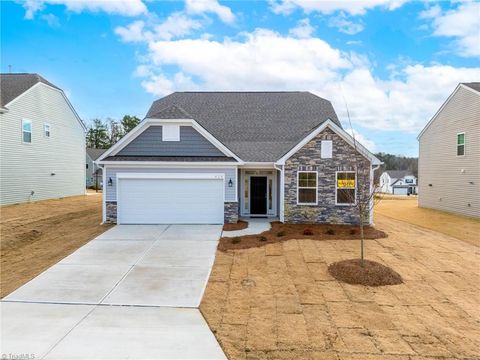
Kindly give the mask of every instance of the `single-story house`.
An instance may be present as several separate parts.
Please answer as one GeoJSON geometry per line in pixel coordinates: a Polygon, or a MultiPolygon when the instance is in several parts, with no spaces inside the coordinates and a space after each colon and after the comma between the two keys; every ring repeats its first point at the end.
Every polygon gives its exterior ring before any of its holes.
{"type": "Polygon", "coordinates": [[[417,194],[417,179],[410,170],[386,170],[380,177],[379,186],[382,193],[397,195],[413,195],[417,194]]]}
{"type": "MultiPolygon", "coordinates": [[[[308,92],[175,92],[153,103],[143,121],[99,158],[97,163],[104,168],[104,188],[103,221],[122,224],[195,223],[213,223],[236,222],[239,217],[273,217],[289,223],[331,223],[350,224],[360,222],[355,204],[360,195],[364,195],[373,189],[373,172],[382,163],[358,142],[355,147],[353,139],[342,127],[330,101],[308,92]],[[362,181],[356,179],[358,173],[362,181]]],[[[371,223],[374,217],[371,213],[364,217],[371,223]]]]}
{"type": "Polygon", "coordinates": [[[107,149],[86,148],[86,187],[93,187],[97,186],[98,189],[101,189],[103,186],[103,182],[102,167],[98,166],[95,162],[107,149]]]}

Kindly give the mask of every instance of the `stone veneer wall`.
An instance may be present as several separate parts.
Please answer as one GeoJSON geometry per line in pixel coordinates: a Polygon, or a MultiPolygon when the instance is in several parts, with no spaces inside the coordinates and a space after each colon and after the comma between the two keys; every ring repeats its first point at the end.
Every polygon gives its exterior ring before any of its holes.
{"type": "Polygon", "coordinates": [[[224,222],[227,223],[235,223],[238,221],[239,213],[239,203],[237,202],[225,202],[224,205],[224,222]]]}
{"type": "Polygon", "coordinates": [[[106,223],[117,223],[117,202],[115,201],[106,201],[106,223]]]}
{"type": "Polygon", "coordinates": [[[355,156],[361,170],[357,180],[357,191],[361,191],[365,199],[368,195],[370,187],[370,161],[360,154],[349,144],[329,128],[327,128],[286,161],[285,168],[285,198],[284,219],[285,223],[321,223],[344,224],[359,224],[358,208],[354,206],[341,206],[335,205],[335,177],[336,171],[347,170],[354,170],[355,162],[355,156]],[[297,205],[297,173],[299,169],[318,171],[318,205],[297,205]],[[333,140],[332,159],[321,159],[321,140],[333,140]]]}

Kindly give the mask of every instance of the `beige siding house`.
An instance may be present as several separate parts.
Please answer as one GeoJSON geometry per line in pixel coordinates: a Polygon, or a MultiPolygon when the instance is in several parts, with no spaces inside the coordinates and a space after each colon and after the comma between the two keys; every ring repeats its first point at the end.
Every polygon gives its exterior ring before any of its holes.
{"type": "Polygon", "coordinates": [[[419,144],[419,206],[475,217],[480,217],[480,82],[475,83],[461,83],[450,96],[418,136],[419,144]]]}
{"type": "Polygon", "coordinates": [[[85,127],[62,90],[36,74],[0,74],[1,92],[0,127],[1,140],[0,157],[0,201],[2,205],[85,194],[85,127]]]}

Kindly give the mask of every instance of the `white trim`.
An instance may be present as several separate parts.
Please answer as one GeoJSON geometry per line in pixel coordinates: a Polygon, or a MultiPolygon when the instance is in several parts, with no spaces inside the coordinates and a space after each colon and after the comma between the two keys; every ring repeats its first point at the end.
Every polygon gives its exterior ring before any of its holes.
{"type": "Polygon", "coordinates": [[[318,185],[319,181],[318,176],[318,171],[311,171],[303,170],[301,171],[297,171],[297,182],[296,186],[297,194],[297,205],[306,205],[304,206],[313,205],[318,205],[318,185]],[[315,203],[303,203],[299,202],[299,189],[315,189],[312,187],[300,187],[299,184],[299,177],[300,173],[315,173],[316,175],[316,180],[315,193],[316,197],[315,199],[315,203]]]}
{"type": "Polygon", "coordinates": [[[277,172],[280,172],[280,191],[279,198],[280,196],[279,203],[280,201],[279,210],[279,218],[280,222],[284,222],[284,181],[285,183],[284,176],[284,166],[281,166],[281,168],[278,168],[277,165],[274,165],[277,172]]]}
{"type": "Polygon", "coordinates": [[[103,212],[102,217],[103,223],[106,223],[106,187],[107,185],[106,180],[106,176],[107,168],[105,165],[102,169],[102,176],[103,180],[102,191],[102,198],[103,202],[102,207],[103,212]]]}
{"type": "Polygon", "coordinates": [[[67,104],[70,108],[86,133],[87,129],[85,125],[75,110],[73,106],[68,99],[63,91],[39,81],[34,85],[13,99],[8,103],[4,105],[4,108],[6,108],[13,103],[30,91],[35,88],[39,86],[43,86],[61,93],[65,100],[67,104]]]}
{"type": "Polygon", "coordinates": [[[21,140],[23,144],[31,145],[33,141],[33,121],[29,119],[25,118],[22,118],[21,123],[21,140]],[[24,132],[26,133],[30,133],[30,142],[28,142],[24,141],[24,132]],[[25,124],[28,123],[30,124],[30,132],[26,131],[24,131],[24,124],[25,124]]]}
{"type": "Polygon", "coordinates": [[[331,159],[333,156],[333,140],[321,140],[321,158],[324,159],[331,159]],[[327,145],[328,143],[328,147],[327,145]],[[328,149],[328,153],[327,151],[328,149]]]}
{"type": "Polygon", "coordinates": [[[198,132],[208,140],[224,154],[227,156],[235,158],[238,162],[237,165],[245,163],[242,160],[224,145],[205,129],[201,126],[193,119],[161,119],[147,118],[142,121],[133,129],[119,141],[104,153],[96,161],[103,164],[103,159],[109,156],[114,156],[150,126],[155,125],[176,124],[180,126],[191,126],[198,132]]]}
{"type": "MultiPolygon", "coordinates": [[[[357,172],[354,170],[343,170],[341,171],[336,171],[335,174],[335,205],[338,206],[356,206],[357,204],[357,172]],[[348,189],[353,189],[355,190],[354,197],[354,203],[338,203],[337,199],[338,185],[338,173],[354,173],[355,175],[355,187],[353,188],[345,188],[348,189]]],[[[370,180],[373,181],[373,179],[370,180]]]]}
{"type": "Polygon", "coordinates": [[[453,97],[458,91],[461,88],[472,92],[475,94],[480,95],[480,92],[473,89],[465,85],[460,83],[445,101],[441,106],[439,109],[425,126],[422,130],[417,137],[417,140],[420,140],[424,133],[438,116],[453,97]]]}
{"type": "Polygon", "coordinates": [[[162,141],[165,142],[179,142],[180,140],[180,125],[174,124],[166,124],[162,125],[162,141]]]}
{"type": "Polygon", "coordinates": [[[275,168],[275,163],[273,162],[244,162],[243,164],[239,166],[239,168],[250,169],[271,169],[275,168]]]}
{"type": "Polygon", "coordinates": [[[281,158],[275,164],[281,165],[285,165],[286,161],[321,132],[328,127],[332,130],[344,140],[352,146],[357,148],[356,150],[367,159],[374,165],[380,165],[382,162],[377,158],[373,154],[357,141],[356,141],[344,130],[337,125],[336,125],[332,120],[328,119],[309,134],[294,147],[289,151],[281,158]]]}
{"type": "Polygon", "coordinates": [[[244,168],[240,169],[240,189],[239,187],[240,194],[238,199],[239,201],[240,210],[239,214],[246,217],[251,216],[258,216],[277,217],[277,202],[279,201],[277,197],[277,170],[273,168],[255,168],[244,168]],[[267,214],[250,214],[251,205],[250,200],[251,200],[250,177],[267,177],[267,195],[266,200],[267,208],[267,214]],[[272,182],[272,208],[270,209],[268,205],[268,197],[269,183],[270,179],[272,182]],[[247,180],[248,192],[248,211],[245,207],[247,203],[245,196],[245,180],[247,180]],[[256,174],[247,174],[245,173],[250,170],[259,172],[256,174]],[[260,173],[262,170],[267,172],[271,172],[270,174],[266,173],[260,173]]]}
{"type": "Polygon", "coordinates": [[[466,133],[464,132],[460,132],[456,134],[456,139],[455,137],[456,145],[456,157],[464,157],[466,154],[466,133]],[[463,155],[458,155],[458,147],[462,145],[459,145],[458,142],[458,135],[460,135],[463,134],[464,136],[463,148],[464,147],[463,155]]]}
{"type": "Polygon", "coordinates": [[[116,173],[117,180],[120,179],[196,179],[201,180],[210,179],[221,180],[225,180],[225,174],[221,173],[116,173]]]}
{"type": "Polygon", "coordinates": [[[117,167],[175,167],[186,168],[197,167],[204,168],[227,167],[231,167],[239,164],[235,162],[186,162],[152,161],[97,161],[99,160],[93,162],[98,165],[111,165],[117,167]]]}

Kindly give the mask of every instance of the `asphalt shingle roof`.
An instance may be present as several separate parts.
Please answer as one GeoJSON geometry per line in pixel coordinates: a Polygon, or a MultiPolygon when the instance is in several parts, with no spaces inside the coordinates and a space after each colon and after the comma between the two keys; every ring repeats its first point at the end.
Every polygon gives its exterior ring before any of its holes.
{"type": "Polygon", "coordinates": [[[31,74],[27,73],[2,73],[0,76],[0,80],[1,106],[3,107],[11,101],[26,91],[39,82],[43,83],[58,89],[62,90],[41,76],[35,73],[31,74]]]}
{"type": "Polygon", "coordinates": [[[475,90],[480,92],[480,82],[470,82],[468,83],[462,83],[462,84],[471,88],[475,90]]]}
{"type": "Polygon", "coordinates": [[[90,158],[94,161],[98,159],[107,149],[88,148],[87,148],[86,147],[86,151],[90,158]]]}
{"type": "Polygon", "coordinates": [[[397,179],[402,178],[406,176],[413,175],[411,171],[407,170],[387,170],[388,175],[393,179],[397,179]]]}
{"type": "Polygon", "coordinates": [[[340,123],[331,103],[327,100],[308,92],[175,92],[153,103],[146,116],[148,118],[176,118],[192,118],[196,121],[244,161],[275,161],[279,159],[305,137],[309,133],[329,118],[341,127],[340,123]]]}

